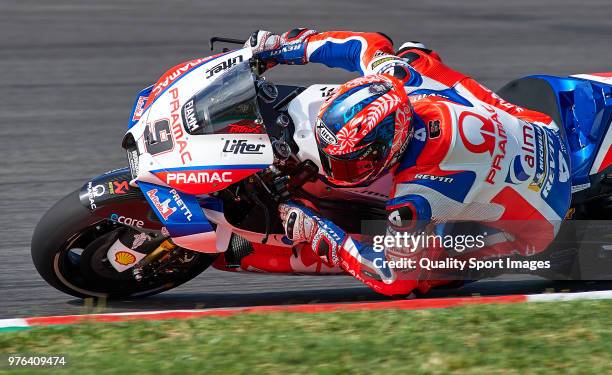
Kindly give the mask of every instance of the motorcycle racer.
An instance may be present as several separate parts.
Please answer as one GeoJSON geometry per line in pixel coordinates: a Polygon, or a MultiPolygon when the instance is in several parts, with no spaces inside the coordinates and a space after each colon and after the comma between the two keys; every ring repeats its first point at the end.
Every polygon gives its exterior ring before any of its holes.
{"type": "Polygon", "coordinates": [[[430,260],[503,257],[515,254],[527,256],[541,252],[552,242],[569,207],[571,186],[566,141],[558,127],[549,116],[517,106],[505,101],[473,79],[446,66],[437,53],[416,42],[404,43],[396,53],[391,40],[381,33],[337,31],[319,33],[309,29],[295,29],[281,35],[257,30],[245,44],[270,67],[276,64],[303,64],[314,62],[357,72],[363,75],[340,86],[322,105],[317,119],[316,134],[324,175],[330,184],[342,187],[365,186],[390,172],[394,178],[387,205],[387,234],[406,233],[418,234],[460,231],[455,223],[478,223],[484,237],[483,246],[471,246],[461,251],[441,245],[404,247],[388,246],[382,251],[358,240],[312,209],[296,202],[280,205],[280,213],[288,237],[295,244],[307,244],[330,265],[338,264],[349,273],[380,293],[392,296],[406,295],[415,290],[426,292],[432,287],[449,282],[417,266],[394,268],[386,261],[395,259],[430,260]]]}

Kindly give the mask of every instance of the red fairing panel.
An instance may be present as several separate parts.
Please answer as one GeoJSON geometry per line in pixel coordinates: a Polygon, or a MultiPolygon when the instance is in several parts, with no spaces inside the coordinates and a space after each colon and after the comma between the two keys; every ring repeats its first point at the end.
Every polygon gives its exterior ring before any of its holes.
{"type": "Polygon", "coordinates": [[[184,169],[173,171],[169,170],[161,171],[155,171],[154,174],[168,185],[182,192],[195,195],[206,194],[221,190],[252,175],[268,166],[266,165],[249,168],[232,169],[227,166],[221,166],[217,169],[184,169]]]}
{"type": "Polygon", "coordinates": [[[295,254],[289,247],[285,247],[252,243],[254,252],[242,259],[240,268],[236,269],[227,268],[227,264],[224,256],[219,256],[212,266],[222,271],[247,272],[277,273],[300,274],[344,274],[344,272],[339,266],[330,267],[322,262],[321,258],[312,251],[309,246],[296,247],[295,254]]]}

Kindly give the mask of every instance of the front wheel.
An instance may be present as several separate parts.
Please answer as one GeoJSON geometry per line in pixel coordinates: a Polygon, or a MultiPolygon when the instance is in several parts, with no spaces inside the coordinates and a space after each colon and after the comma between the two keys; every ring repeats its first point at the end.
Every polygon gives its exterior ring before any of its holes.
{"type": "Polygon", "coordinates": [[[104,297],[112,299],[134,297],[142,297],[159,293],[171,289],[192,279],[211,265],[216,256],[180,249],[182,256],[177,261],[166,264],[137,280],[131,271],[117,272],[106,257],[109,248],[122,233],[131,229],[109,220],[98,218],[79,202],[79,192],[75,191],[56,203],[41,219],[34,232],[31,245],[31,253],[34,264],[40,275],[52,286],[61,291],[77,297],[104,297]]]}

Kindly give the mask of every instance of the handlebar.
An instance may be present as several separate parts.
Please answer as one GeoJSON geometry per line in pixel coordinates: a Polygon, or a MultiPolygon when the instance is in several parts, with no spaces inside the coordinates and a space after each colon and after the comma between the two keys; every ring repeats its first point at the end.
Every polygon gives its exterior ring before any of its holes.
{"type": "Polygon", "coordinates": [[[227,43],[232,44],[236,44],[243,45],[245,44],[247,40],[243,40],[239,39],[222,37],[211,37],[209,41],[210,50],[214,50],[214,43],[217,42],[227,43]]]}
{"type": "MultiPolygon", "coordinates": [[[[268,68],[266,61],[266,57],[268,56],[270,51],[264,51],[263,54],[255,55],[251,58],[251,65],[255,74],[259,76],[265,72],[268,68]],[[268,53],[266,56],[266,52],[268,53]]],[[[209,39],[210,51],[214,50],[214,43],[217,42],[235,44],[243,46],[248,40],[236,39],[237,38],[216,37],[216,36],[209,39]]],[[[229,51],[230,50],[224,47],[223,52],[229,51]]]]}

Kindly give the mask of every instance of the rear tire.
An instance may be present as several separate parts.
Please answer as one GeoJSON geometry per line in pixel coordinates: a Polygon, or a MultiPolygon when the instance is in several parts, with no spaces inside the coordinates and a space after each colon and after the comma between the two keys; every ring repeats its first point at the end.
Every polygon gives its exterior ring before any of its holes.
{"type": "Polygon", "coordinates": [[[110,264],[102,265],[106,250],[113,243],[119,232],[125,228],[108,220],[98,218],[80,203],[78,190],[66,196],[45,213],[35,229],[31,244],[31,253],[34,264],[41,277],[54,288],[71,295],[82,298],[89,297],[104,297],[110,299],[147,296],[160,293],[187,282],[208,268],[217,256],[196,252],[189,252],[193,257],[185,267],[184,271],[170,275],[156,276],[136,281],[128,270],[121,273],[115,271],[110,264]]]}

